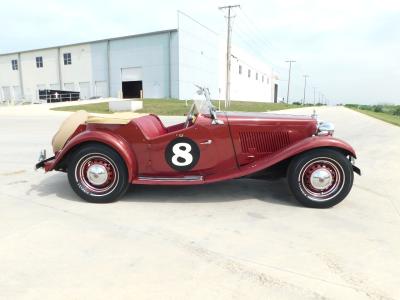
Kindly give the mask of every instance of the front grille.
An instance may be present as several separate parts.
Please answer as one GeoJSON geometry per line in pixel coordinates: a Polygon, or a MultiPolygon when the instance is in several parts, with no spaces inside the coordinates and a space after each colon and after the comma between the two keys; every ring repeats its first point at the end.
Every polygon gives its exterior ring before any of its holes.
{"type": "Polygon", "coordinates": [[[265,131],[261,132],[240,132],[239,135],[241,143],[242,152],[249,153],[266,154],[273,153],[289,145],[290,143],[289,136],[288,132],[280,131],[265,131]]]}

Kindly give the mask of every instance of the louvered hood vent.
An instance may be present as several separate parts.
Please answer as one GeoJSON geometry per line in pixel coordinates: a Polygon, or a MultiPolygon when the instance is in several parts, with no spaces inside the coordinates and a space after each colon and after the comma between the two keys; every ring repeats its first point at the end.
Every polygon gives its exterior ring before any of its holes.
{"type": "Polygon", "coordinates": [[[241,144],[242,151],[245,153],[253,153],[261,155],[267,155],[275,152],[289,145],[290,141],[288,132],[282,131],[265,131],[261,132],[241,132],[239,133],[241,144]]]}

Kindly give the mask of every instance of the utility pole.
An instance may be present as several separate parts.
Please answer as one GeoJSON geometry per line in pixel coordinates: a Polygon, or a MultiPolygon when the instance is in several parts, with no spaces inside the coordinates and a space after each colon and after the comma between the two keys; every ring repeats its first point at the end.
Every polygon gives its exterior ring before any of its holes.
{"type": "Polygon", "coordinates": [[[293,60],[289,60],[285,62],[289,63],[289,71],[288,80],[287,95],[287,104],[289,104],[289,95],[290,87],[291,71],[291,67],[292,63],[297,62],[293,60]]]}
{"type": "Polygon", "coordinates": [[[305,104],[306,90],[307,78],[310,76],[308,75],[303,75],[305,81],[304,82],[304,88],[303,101],[303,105],[305,104]]]}
{"type": "Polygon", "coordinates": [[[316,87],[313,87],[314,91],[314,107],[316,103],[316,87]]]}
{"type": "Polygon", "coordinates": [[[227,21],[228,19],[227,36],[227,43],[226,64],[226,94],[225,107],[230,106],[230,79],[231,59],[231,39],[232,29],[231,20],[234,16],[231,15],[231,9],[236,8],[241,6],[239,5],[227,5],[229,6],[225,6],[219,7],[220,10],[224,10],[226,9],[228,10],[227,21]]]}

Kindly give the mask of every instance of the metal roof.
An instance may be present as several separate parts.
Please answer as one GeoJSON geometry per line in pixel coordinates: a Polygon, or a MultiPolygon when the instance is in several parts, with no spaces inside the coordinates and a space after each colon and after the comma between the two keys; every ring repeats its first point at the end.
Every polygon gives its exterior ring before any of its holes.
{"type": "Polygon", "coordinates": [[[131,38],[136,37],[140,37],[144,36],[162,34],[172,32],[176,32],[179,30],[175,29],[167,29],[169,30],[164,30],[145,33],[136,34],[111,38],[95,40],[91,41],[68,44],[66,44],[57,46],[53,46],[33,49],[20,51],[16,51],[5,53],[0,53],[0,56],[10,55],[14,54],[25,53],[36,51],[54,49],[65,47],[82,45],[85,44],[101,42],[117,40],[131,38]]]}

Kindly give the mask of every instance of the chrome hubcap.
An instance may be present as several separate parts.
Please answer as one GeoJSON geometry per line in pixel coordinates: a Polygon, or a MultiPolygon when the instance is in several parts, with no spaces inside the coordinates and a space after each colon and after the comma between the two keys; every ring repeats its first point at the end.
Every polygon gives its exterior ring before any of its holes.
{"type": "Polygon", "coordinates": [[[310,182],[312,187],[317,190],[323,190],[329,187],[331,184],[333,180],[332,175],[327,169],[322,168],[316,170],[311,174],[310,178],[310,182]]]}
{"type": "Polygon", "coordinates": [[[344,173],[343,169],[339,163],[332,159],[327,157],[318,157],[311,160],[302,167],[299,174],[298,181],[300,189],[306,197],[314,201],[326,201],[335,197],[342,189],[344,185],[344,173]]]}
{"type": "Polygon", "coordinates": [[[87,176],[88,180],[91,184],[99,186],[100,185],[102,185],[107,181],[108,177],[107,168],[106,170],[105,166],[98,164],[94,164],[90,166],[87,171],[87,176]]]}
{"type": "Polygon", "coordinates": [[[90,194],[92,196],[104,196],[109,194],[117,187],[119,180],[119,173],[114,161],[105,155],[100,153],[90,153],[80,159],[76,165],[75,174],[75,179],[80,189],[86,193],[90,194]]]}

